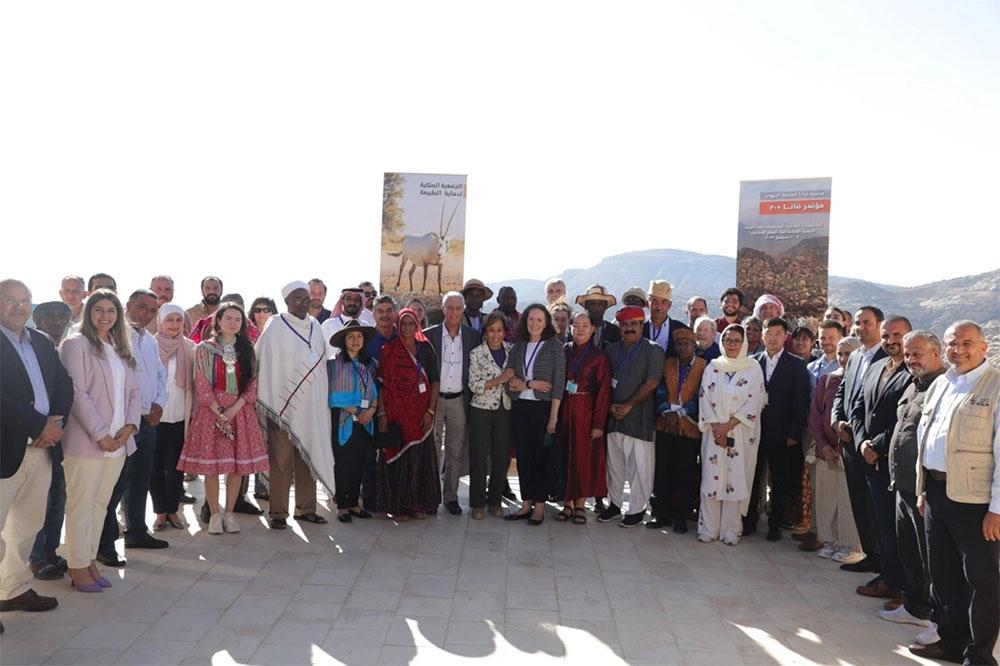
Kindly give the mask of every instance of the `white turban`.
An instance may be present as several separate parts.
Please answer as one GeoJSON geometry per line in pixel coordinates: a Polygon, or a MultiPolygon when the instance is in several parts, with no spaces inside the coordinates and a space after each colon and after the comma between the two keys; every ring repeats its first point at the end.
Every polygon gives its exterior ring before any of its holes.
{"type": "Polygon", "coordinates": [[[287,298],[292,292],[301,289],[308,291],[310,286],[306,282],[300,281],[293,281],[284,286],[281,291],[283,300],[287,298]]]}

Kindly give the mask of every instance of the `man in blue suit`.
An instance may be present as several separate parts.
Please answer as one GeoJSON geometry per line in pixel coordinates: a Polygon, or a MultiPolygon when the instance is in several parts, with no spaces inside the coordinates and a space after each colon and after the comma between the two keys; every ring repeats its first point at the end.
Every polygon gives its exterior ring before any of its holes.
{"type": "Polygon", "coordinates": [[[802,456],[801,443],[808,415],[810,395],[810,384],[808,371],[803,360],[784,350],[789,331],[787,322],[778,316],[764,321],[763,338],[766,350],[755,355],[764,373],[768,402],[761,415],[761,438],[751,500],[744,526],[744,535],[755,533],[759,517],[759,495],[760,479],[766,463],[770,473],[771,503],[767,541],[778,541],[781,537],[781,525],[791,482],[796,484],[800,480],[791,478],[792,462],[795,456],[802,456]]]}

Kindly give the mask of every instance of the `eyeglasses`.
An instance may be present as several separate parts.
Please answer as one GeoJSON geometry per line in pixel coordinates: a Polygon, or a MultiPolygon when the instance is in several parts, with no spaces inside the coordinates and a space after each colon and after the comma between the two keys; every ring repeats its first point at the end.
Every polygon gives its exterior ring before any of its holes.
{"type": "Polygon", "coordinates": [[[377,296],[378,292],[376,291],[365,291],[363,292],[366,297],[372,298],[376,296],[377,296]]]}
{"type": "Polygon", "coordinates": [[[307,303],[311,300],[309,296],[303,297],[289,297],[285,300],[290,303],[307,303]]]}
{"type": "Polygon", "coordinates": [[[742,344],[743,340],[739,339],[729,338],[723,338],[722,341],[723,344],[729,344],[738,345],[742,344]]]}
{"type": "Polygon", "coordinates": [[[5,296],[2,300],[4,306],[9,307],[18,304],[26,308],[30,308],[31,304],[31,299],[16,299],[12,297],[5,296]]]}
{"type": "Polygon", "coordinates": [[[255,314],[260,313],[268,313],[268,314],[272,313],[271,309],[269,307],[263,306],[265,307],[256,307],[252,310],[255,314]]]}

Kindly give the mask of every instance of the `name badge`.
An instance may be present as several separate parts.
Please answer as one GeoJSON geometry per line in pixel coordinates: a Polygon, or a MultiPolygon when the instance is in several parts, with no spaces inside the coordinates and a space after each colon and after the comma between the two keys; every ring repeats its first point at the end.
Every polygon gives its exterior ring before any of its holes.
{"type": "Polygon", "coordinates": [[[566,384],[566,392],[573,394],[576,394],[578,386],[573,380],[568,380],[566,384]]]}
{"type": "Polygon", "coordinates": [[[618,387],[618,381],[616,378],[612,378],[611,384],[613,389],[618,387]]]}
{"type": "Polygon", "coordinates": [[[418,392],[421,394],[426,393],[427,389],[426,385],[422,382],[418,384],[418,392]]]}
{"type": "Polygon", "coordinates": [[[366,399],[362,399],[360,405],[361,409],[368,409],[370,405],[370,401],[366,399]]]}
{"type": "Polygon", "coordinates": [[[670,407],[670,411],[675,412],[679,412],[683,407],[683,405],[677,404],[671,404],[670,407]]]}

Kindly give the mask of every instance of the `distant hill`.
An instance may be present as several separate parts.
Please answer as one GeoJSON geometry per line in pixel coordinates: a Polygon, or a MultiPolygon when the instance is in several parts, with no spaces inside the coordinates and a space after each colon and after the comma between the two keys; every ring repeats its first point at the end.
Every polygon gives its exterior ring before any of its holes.
{"type": "MultiPolygon", "coordinates": [[[[1000,357],[1000,269],[990,272],[910,287],[880,284],[847,277],[831,276],[829,280],[829,301],[839,307],[853,310],[864,304],[874,304],[887,313],[906,315],[916,327],[928,328],[941,336],[949,323],[962,318],[970,318],[984,325],[991,340],[991,351],[995,361],[1000,357]]],[[[625,253],[605,258],[595,266],[584,268],[569,268],[560,275],[566,283],[570,301],[592,284],[601,283],[618,297],[631,286],[646,288],[652,279],[666,279],[674,288],[672,316],[682,318],[684,305],[690,296],[699,295],[708,299],[710,314],[718,311],[718,298],[724,290],[735,283],[735,258],[670,249],[656,249],[625,253]]],[[[495,292],[503,285],[514,286],[521,306],[544,299],[544,279],[517,278],[489,283],[495,292]]]]}

